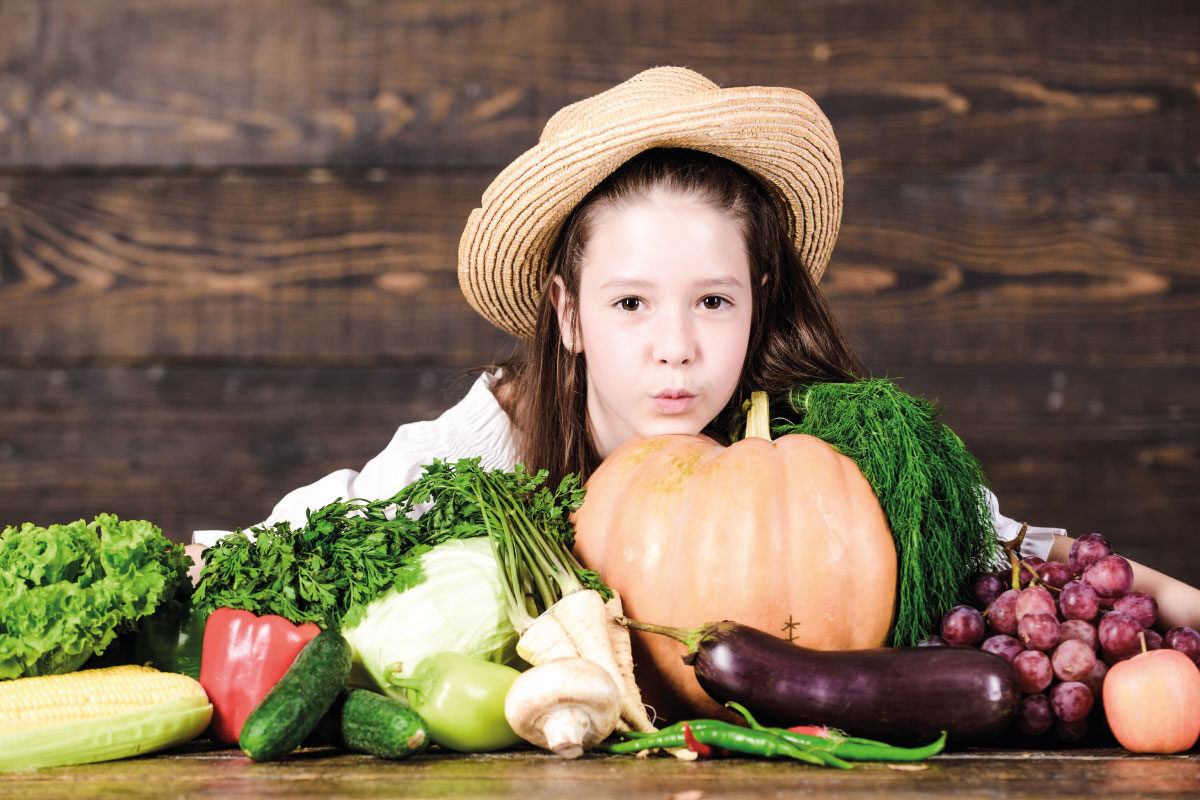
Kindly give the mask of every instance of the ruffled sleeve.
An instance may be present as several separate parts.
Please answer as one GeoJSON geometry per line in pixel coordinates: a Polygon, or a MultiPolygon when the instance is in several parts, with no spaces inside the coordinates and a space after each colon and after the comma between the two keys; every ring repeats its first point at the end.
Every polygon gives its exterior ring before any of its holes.
{"type": "MultiPolygon", "coordinates": [[[[476,381],[463,399],[434,420],[413,422],[400,426],[385,449],[369,461],[360,472],[350,469],[337,470],[310,484],[291,491],[278,502],[268,518],[260,524],[266,527],[285,520],[297,527],[305,523],[308,510],[318,508],[339,498],[374,500],[392,496],[418,477],[423,467],[436,458],[447,460],[480,457],[482,466],[489,469],[512,469],[518,459],[510,420],[493,395],[490,387],[495,376],[485,373],[476,381]]],[[[230,531],[222,530],[200,530],[193,532],[193,543],[211,546],[230,531]]]]}
{"type": "MultiPolygon", "coordinates": [[[[989,490],[984,489],[999,542],[996,547],[992,564],[993,570],[999,570],[1010,566],[1008,559],[999,543],[1014,540],[1020,532],[1023,523],[1009,518],[1000,513],[996,496],[989,490]]],[[[1066,535],[1066,529],[1051,527],[1040,527],[1029,525],[1019,551],[1023,557],[1035,556],[1048,560],[1055,534],[1066,535]]]]}

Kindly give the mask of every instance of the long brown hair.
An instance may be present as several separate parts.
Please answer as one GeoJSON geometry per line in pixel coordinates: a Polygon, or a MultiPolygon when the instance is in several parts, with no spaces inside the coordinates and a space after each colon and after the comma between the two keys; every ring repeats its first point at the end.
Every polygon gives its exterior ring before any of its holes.
{"type": "Polygon", "coordinates": [[[657,187],[693,197],[731,215],[742,228],[750,264],[752,295],[751,337],[738,386],[726,407],[704,431],[723,438],[752,389],[776,394],[803,382],[852,380],[865,372],[840,332],[823,296],[802,263],[793,243],[792,218],[778,194],[739,165],[705,152],[674,148],[655,148],[642,153],[622,165],[582,200],[566,221],[554,247],[540,300],[534,340],[501,366],[503,375],[492,387],[514,425],[520,458],[530,470],[547,469],[552,486],[573,471],[585,481],[601,461],[588,430],[585,354],[574,354],[564,346],[549,288],[555,274],[562,277],[569,303],[578,308],[581,266],[596,211],[635,203],[657,187]]]}

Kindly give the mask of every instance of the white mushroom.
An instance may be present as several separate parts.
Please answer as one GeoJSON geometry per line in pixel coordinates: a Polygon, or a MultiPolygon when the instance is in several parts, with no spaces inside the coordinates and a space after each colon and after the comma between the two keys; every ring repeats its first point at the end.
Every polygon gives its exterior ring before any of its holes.
{"type": "Polygon", "coordinates": [[[505,715],[513,730],[526,741],[552,751],[563,758],[577,758],[586,749],[603,740],[613,731],[620,717],[621,697],[618,688],[605,669],[584,658],[564,658],[551,660],[523,672],[513,683],[506,697],[505,715]]]}

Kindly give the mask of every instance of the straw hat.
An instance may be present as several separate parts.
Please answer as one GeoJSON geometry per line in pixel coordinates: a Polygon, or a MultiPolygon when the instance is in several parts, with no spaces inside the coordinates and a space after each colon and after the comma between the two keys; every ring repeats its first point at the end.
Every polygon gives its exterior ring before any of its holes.
{"type": "Polygon", "coordinates": [[[660,66],[640,73],[615,87],[562,108],[548,120],[537,144],[506,167],[483,193],[481,207],[471,212],[459,245],[459,283],[470,305],[496,326],[526,341],[533,338],[539,298],[555,238],[572,210],[595,187],[622,164],[645,150],[657,147],[685,148],[705,151],[737,163],[779,191],[795,217],[795,240],[801,259],[816,281],[828,263],[840,224],[843,180],[839,148],[828,120],[808,94],[786,87],[734,87],[723,89],[693,70],[660,66]]]}

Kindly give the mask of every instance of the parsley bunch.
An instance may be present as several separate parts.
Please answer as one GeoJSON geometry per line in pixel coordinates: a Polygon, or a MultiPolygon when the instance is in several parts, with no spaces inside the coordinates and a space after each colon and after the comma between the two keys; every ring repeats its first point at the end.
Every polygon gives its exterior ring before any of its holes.
{"type": "MultiPolygon", "coordinates": [[[[531,475],[520,463],[511,471],[482,469],[479,457],[451,462],[436,460],[424,468],[421,476],[392,497],[380,500],[337,500],[307,514],[306,524],[295,530],[287,521],[249,529],[254,539],[239,529],[204,552],[205,564],[192,602],[205,613],[219,607],[245,609],[257,614],[278,614],[297,624],[313,621],[324,628],[337,628],[353,609],[360,609],[387,588],[411,586],[420,580],[420,555],[448,540],[490,535],[499,521],[517,511],[566,552],[574,541],[569,514],[582,503],[583,491],[576,475],[568,475],[557,488],[546,487],[547,471],[531,475]]],[[[585,583],[598,582],[594,575],[574,564],[585,583]]]]}

